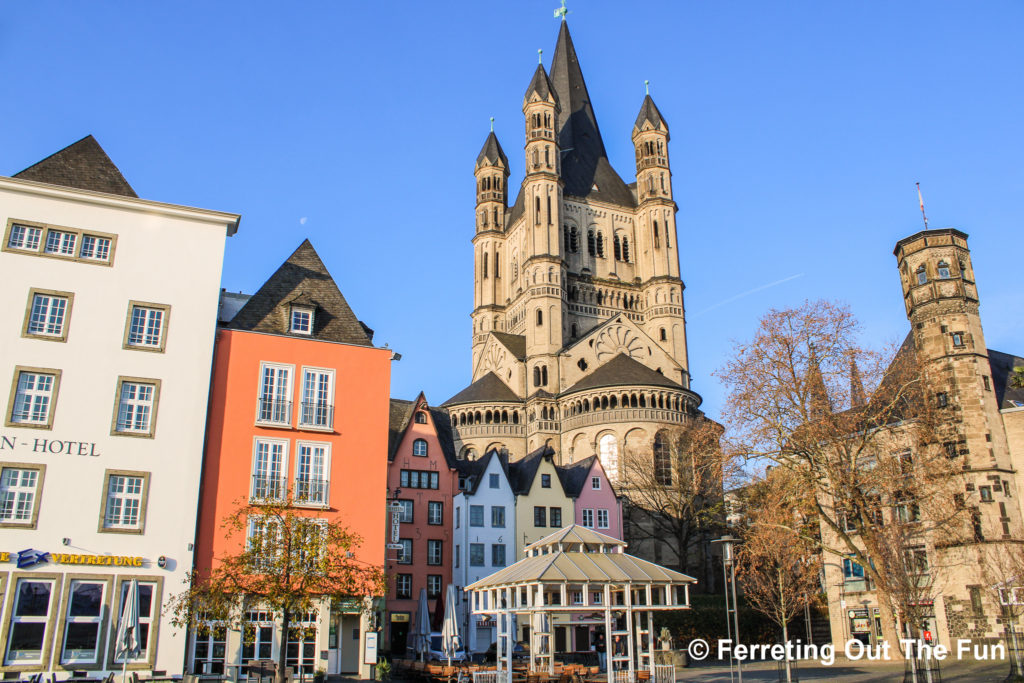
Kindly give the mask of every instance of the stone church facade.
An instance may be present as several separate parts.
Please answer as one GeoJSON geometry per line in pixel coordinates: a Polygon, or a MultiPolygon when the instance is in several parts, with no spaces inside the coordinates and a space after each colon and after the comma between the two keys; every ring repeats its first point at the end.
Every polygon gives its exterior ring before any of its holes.
{"type": "Polygon", "coordinates": [[[701,398],[690,389],[683,296],[668,148],[669,126],[648,94],[644,99],[631,134],[636,154],[635,181],[627,184],[609,162],[567,24],[562,22],[550,71],[538,64],[524,96],[526,174],[510,206],[509,161],[492,130],[475,163],[474,306],[472,314],[472,384],[447,401],[457,458],[471,460],[493,448],[506,449],[513,461],[547,444],[563,465],[597,454],[611,478],[615,479],[622,455],[635,449],[650,451],[660,430],[698,418],[701,398]]]}

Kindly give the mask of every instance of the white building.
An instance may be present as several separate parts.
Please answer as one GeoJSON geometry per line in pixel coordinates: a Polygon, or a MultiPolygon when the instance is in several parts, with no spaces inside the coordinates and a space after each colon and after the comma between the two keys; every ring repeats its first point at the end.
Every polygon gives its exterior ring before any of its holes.
{"type": "Polygon", "coordinates": [[[0,177],[0,267],[7,295],[0,306],[0,380],[10,384],[0,395],[4,426],[0,427],[0,575],[0,669],[4,672],[121,670],[112,643],[129,579],[139,580],[142,651],[128,668],[182,673],[186,638],[160,613],[169,596],[181,590],[192,560],[211,363],[225,238],[236,232],[240,216],[139,199],[91,135],[11,178],[0,177]]]}
{"type": "Polygon", "coordinates": [[[492,450],[476,461],[463,462],[465,483],[462,491],[453,498],[454,522],[453,543],[454,547],[453,580],[461,597],[458,604],[460,621],[468,651],[477,652],[485,651],[495,639],[494,621],[482,616],[470,614],[468,601],[461,594],[461,588],[477,581],[515,562],[516,517],[515,498],[509,478],[508,457],[492,450]]]}

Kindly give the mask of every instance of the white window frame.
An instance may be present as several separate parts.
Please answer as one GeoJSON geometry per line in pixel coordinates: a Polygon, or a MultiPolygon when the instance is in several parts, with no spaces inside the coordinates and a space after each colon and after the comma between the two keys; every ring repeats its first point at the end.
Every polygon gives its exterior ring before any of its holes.
{"type": "Polygon", "coordinates": [[[98,661],[102,642],[103,620],[106,605],[107,589],[108,584],[105,580],[89,579],[75,579],[70,582],[66,600],[65,619],[60,658],[61,664],[92,664],[98,661]],[[71,610],[76,588],[85,585],[94,585],[100,587],[100,597],[97,615],[72,615],[71,610]],[[75,624],[95,625],[96,640],[90,656],[85,650],[74,650],[70,656],[67,645],[69,629],[75,624]]]}
{"type": "Polygon", "coordinates": [[[609,509],[596,509],[597,529],[606,529],[610,528],[610,520],[609,509]]]}
{"type": "Polygon", "coordinates": [[[444,517],[444,501],[428,501],[427,508],[427,525],[443,525],[444,517]],[[440,514],[435,516],[434,510],[440,510],[440,514]]]}
{"type": "Polygon", "coordinates": [[[598,476],[591,476],[591,486],[592,490],[599,490],[602,488],[601,483],[601,478],[598,476]]]}
{"type": "Polygon", "coordinates": [[[335,382],[335,370],[328,368],[302,366],[302,377],[301,400],[299,408],[299,427],[318,430],[333,430],[334,416],[335,382]],[[321,381],[325,376],[327,380],[326,390],[323,390],[321,381]],[[309,385],[312,378],[315,384],[309,385]]]}
{"type": "Polygon", "coordinates": [[[36,289],[30,290],[23,336],[51,340],[62,341],[66,340],[73,299],[73,293],[36,289]]]}
{"type": "Polygon", "coordinates": [[[111,237],[103,236],[87,233],[83,233],[81,238],[80,257],[85,260],[106,263],[110,262],[110,257],[113,250],[113,240],[111,237]],[[91,240],[92,247],[87,254],[87,241],[91,240]]]}
{"type": "Polygon", "coordinates": [[[60,381],[61,371],[52,369],[23,367],[19,366],[15,369],[7,426],[16,427],[32,427],[49,429],[52,425],[60,381]],[[49,378],[46,389],[38,389],[39,378],[49,378]],[[30,376],[32,387],[28,386],[30,376]]]}
{"type": "Polygon", "coordinates": [[[170,306],[160,304],[137,301],[130,301],[129,304],[123,348],[136,350],[161,351],[165,350],[170,310],[170,306]]]}
{"type": "Polygon", "coordinates": [[[49,578],[20,577],[15,583],[13,590],[14,594],[10,609],[8,633],[7,641],[4,645],[4,665],[11,665],[40,664],[48,654],[46,645],[53,645],[49,642],[52,627],[51,614],[55,606],[55,593],[57,589],[56,581],[49,578]],[[17,624],[34,624],[40,623],[44,624],[39,658],[12,658],[10,648],[14,633],[17,624]],[[18,612],[21,594],[19,589],[23,583],[40,583],[49,585],[49,593],[46,614],[42,616],[19,616],[18,612]]]}
{"type": "Polygon", "coordinates": [[[254,437],[251,476],[250,500],[254,502],[263,501],[281,501],[285,499],[288,483],[288,460],[289,440],[264,437],[254,437]],[[261,453],[261,446],[266,446],[266,466],[261,468],[261,461],[264,457],[261,453]],[[274,468],[272,460],[279,456],[279,461],[274,468]],[[273,454],[275,447],[281,449],[278,455],[273,454]]]}
{"type": "Polygon", "coordinates": [[[443,565],[444,552],[443,551],[443,540],[437,539],[427,539],[427,566],[439,566],[443,565]]]}
{"type": "Polygon", "coordinates": [[[99,531],[104,532],[116,531],[140,533],[144,532],[148,492],[148,473],[116,470],[108,470],[105,479],[103,502],[103,509],[99,531]],[[134,519],[125,511],[134,508],[134,519]],[[120,487],[118,491],[114,490],[115,486],[120,487]],[[126,489],[131,484],[131,490],[126,489]],[[115,505],[120,502],[119,508],[115,505]]]}
{"type": "Polygon", "coordinates": [[[582,510],[582,515],[581,526],[586,528],[593,529],[594,527],[594,509],[587,508],[582,510]]]}
{"type": "Polygon", "coordinates": [[[436,574],[428,574],[426,585],[428,598],[436,598],[442,594],[444,589],[443,576],[436,574]],[[437,590],[432,590],[431,585],[432,583],[436,583],[437,590]]]}
{"type": "Polygon", "coordinates": [[[400,538],[399,542],[403,547],[399,551],[398,559],[396,560],[398,564],[411,565],[413,558],[413,539],[409,538],[400,538]],[[406,552],[406,548],[408,548],[408,552],[406,552]]]}
{"type": "Polygon", "coordinates": [[[6,246],[7,248],[14,249],[21,251],[38,252],[42,243],[44,229],[39,226],[31,225],[20,222],[12,222],[8,235],[6,246]]]}
{"type": "Polygon", "coordinates": [[[412,575],[407,573],[398,573],[396,576],[396,580],[395,584],[396,588],[396,599],[412,599],[412,575]],[[406,591],[401,590],[401,583],[407,583],[406,591]]]}
{"type": "Polygon", "coordinates": [[[79,234],[75,231],[55,229],[51,228],[46,231],[45,239],[42,246],[42,250],[44,254],[52,256],[58,256],[74,258],[77,254],[79,243],[79,234]]]}
{"type": "Polygon", "coordinates": [[[254,659],[271,659],[274,639],[274,616],[269,610],[252,609],[246,613],[245,624],[246,628],[243,632],[241,647],[244,662],[254,659]],[[246,645],[248,628],[253,627],[251,643],[253,657],[245,657],[244,652],[246,645]],[[261,650],[262,647],[267,647],[266,656],[261,656],[261,650]],[[270,630],[268,634],[264,629],[270,630]]]}
{"type": "MultiPolygon", "coordinates": [[[[261,539],[271,534],[280,537],[282,532],[280,522],[272,516],[250,515],[247,520],[246,531],[246,552],[253,552],[254,540],[257,536],[261,539]]],[[[279,558],[273,554],[265,552],[257,552],[253,558],[255,571],[266,571],[272,569],[279,558]]],[[[272,549],[280,550],[281,545],[279,540],[271,539],[272,549]]]]}
{"type": "Polygon", "coordinates": [[[40,498],[45,470],[45,465],[13,463],[4,463],[0,471],[0,527],[25,528],[34,528],[37,522],[40,498]],[[27,473],[31,473],[31,484],[25,481],[27,473]]]}
{"type": "Polygon", "coordinates": [[[155,379],[130,377],[120,377],[117,384],[114,420],[111,435],[153,437],[155,429],[161,382],[155,379]]]}
{"type": "Polygon", "coordinates": [[[290,427],[292,419],[292,406],[293,386],[295,371],[295,365],[284,364],[264,361],[260,363],[258,382],[258,388],[256,422],[261,425],[290,427]],[[273,385],[270,392],[266,392],[267,386],[266,382],[268,370],[273,372],[273,385]],[[262,409],[266,400],[271,401],[269,410],[262,409]],[[286,373],[283,388],[280,378],[282,373],[286,373]],[[269,417],[262,417],[265,413],[269,417]]]}
{"type": "Polygon", "coordinates": [[[311,336],[314,324],[314,312],[313,308],[305,306],[292,306],[289,315],[289,333],[307,336],[311,336]]]}
{"type": "MultiPolygon", "coordinates": [[[[140,630],[140,649],[137,657],[129,659],[129,663],[147,662],[150,657],[150,651],[155,645],[153,638],[153,611],[161,604],[160,587],[159,583],[148,581],[138,581],[140,596],[139,614],[140,630]],[[142,612],[142,590],[147,587],[151,590],[150,605],[150,612],[146,614],[142,612]],[[142,643],[141,634],[145,626],[146,638],[146,647],[141,647],[142,643]]],[[[116,635],[116,631],[124,606],[130,579],[123,579],[120,584],[119,589],[120,596],[118,600],[116,616],[110,620],[110,642],[112,643],[116,635]]],[[[114,656],[114,662],[120,666],[124,661],[124,656],[114,656]]]]}
{"type": "Polygon", "coordinates": [[[413,440],[412,449],[412,455],[418,457],[427,457],[429,454],[429,446],[425,438],[417,438],[413,440]],[[418,452],[419,447],[422,443],[422,452],[418,452]]]}
{"type": "Polygon", "coordinates": [[[295,505],[301,506],[326,507],[329,502],[329,491],[331,456],[331,443],[300,440],[296,441],[294,485],[292,498],[295,505]],[[300,479],[300,471],[305,467],[304,458],[308,456],[302,452],[306,448],[310,449],[309,458],[309,470],[304,478],[300,479]],[[322,449],[319,471],[314,471],[311,466],[317,462],[316,449],[322,449]],[[318,487],[318,491],[312,491],[311,483],[318,487]],[[304,491],[300,493],[300,484],[306,485],[304,491]]]}

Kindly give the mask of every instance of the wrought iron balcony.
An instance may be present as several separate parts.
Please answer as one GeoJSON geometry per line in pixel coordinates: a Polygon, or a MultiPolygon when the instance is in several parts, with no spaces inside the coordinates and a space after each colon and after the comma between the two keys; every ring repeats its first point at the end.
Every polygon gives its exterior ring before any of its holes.
{"type": "Polygon", "coordinates": [[[263,475],[253,475],[250,499],[254,502],[267,501],[283,501],[286,496],[286,492],[287,480],[282,477],[271,477],[263,475]]]}
{"type": "Polygon", "coordinates": [[[334,406],[323,402],[304,402],[299,405],[301,406],[299,427],[303,427],[319,429],[333,429],[333,418],[334,406]]]}
{"type": "Polygon", "coordinates": [[[260,397],[258,401],[257,421],[261,423],[287,426],[291,424],[292,402],[272,398],[260,397]]]}
{"type": "Polygon", "coordinates": [[[328,504],[329,492],[329,480],[323,479],[297,478],[294,483],[293,500],[294,504],[307,505],[320,505],[325,506],[328,504]]]}

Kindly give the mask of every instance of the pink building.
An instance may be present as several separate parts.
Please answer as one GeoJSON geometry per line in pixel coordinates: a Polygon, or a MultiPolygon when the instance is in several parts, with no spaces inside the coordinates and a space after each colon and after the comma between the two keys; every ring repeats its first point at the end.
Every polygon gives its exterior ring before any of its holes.
{"type": "Polygon", "coordinates": [[[590,456],[571,465],[559,469],[565,494],[574,500],[574,522],[579,525],[618,539],[623,540],[623,526],[621,502],[615,492],[597,456],[590,456]]]}

